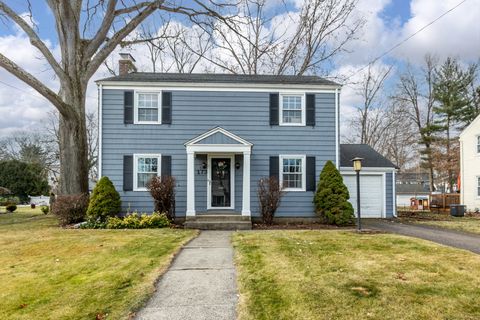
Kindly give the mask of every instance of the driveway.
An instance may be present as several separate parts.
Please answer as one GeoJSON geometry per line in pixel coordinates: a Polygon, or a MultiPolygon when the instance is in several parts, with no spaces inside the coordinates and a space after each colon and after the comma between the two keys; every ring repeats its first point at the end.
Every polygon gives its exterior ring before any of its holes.
{"type": "Polygon", "coordinates": [[[389,220],[371,219],[362,219],[362,225],[366,228],[375,229],[398,234],[424,239],[444,245],[467,250],[475,253],[480,254],[480,236],[463,232],[436,227],[410,224],[406,224],[389,220]]]}
{"type": "Polygon", "coordinates": [[[177,320],[208,320],[212,319],[227,320],[234,320],[236,316],[236,305],[238,298],[237,294],[235,270],[233,262],[233,250],[230,240],[231,232],[219,231],[202,231],[198,237],[185,246],[176,258],[170,268],[162,277],[156,287],[157,289],[153,296],[144,308],[137,315],[136,320],[177,320]]]}

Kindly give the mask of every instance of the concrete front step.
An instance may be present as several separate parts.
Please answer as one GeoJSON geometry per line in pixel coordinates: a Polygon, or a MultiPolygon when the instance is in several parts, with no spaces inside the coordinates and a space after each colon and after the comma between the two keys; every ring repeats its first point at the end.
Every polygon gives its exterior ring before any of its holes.
{"type": "Polygon", "coordinates": [[[184,223],[184,227],[188,229],[212,230],[252,230],[252,224],[250,220],[246,221],[232,221],[210,220],[201,219],[199,220],[188,220],[184,223]]]}
{"type": "Polygon", "coordinates": [[[238,221],[251,221],[251,217],[247,216],[243,216],[239,214],[198,214],[195,216],[186,218],[187,221],[229,221],[233,222],[238,221]]]}

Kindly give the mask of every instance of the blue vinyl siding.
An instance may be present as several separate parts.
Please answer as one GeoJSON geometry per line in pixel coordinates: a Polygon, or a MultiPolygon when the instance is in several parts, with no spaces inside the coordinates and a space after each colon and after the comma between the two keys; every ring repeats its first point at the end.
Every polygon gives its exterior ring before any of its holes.
{"type": "MultiPolygon", "coordinates": [[[[219,126],[237,135],[253,144],[251,159],[251,210],[253,216],[258,216],[257,184],[259,179],[269,175],[269,157],[284,154],[303,154],[316,157],[316,173],[317,179],[326,160],[336,160],[335,93],[316,93],[316,127],[269,126],[269,92],[187,91],[172,91],[172,125],[123,124],[123,90],[104,89],[102,105],[102,175],[109,177],[122,196],[123,210],[152,212],[153,206],[152,200],[148,192],[122,192],[123,156],[136,153],[158,153],[172,156],[172,175],[177,179],[176,216],[184,216],[186,209],[186,170],[187,158],[184,143],[213,128],[219,126]]],[[[288,192],[282,200],[276,216],[296,216],[309,217],[314,215],[312,202],[313,192],[288,192]]],[[[206,210],[207,200],[207,174],[197,174],[197,170],[208,158],[204,155],[197,155],[195,161],[195,196],[197,213],[206,210]]],[[[237,155],[234,161],[240,163],[241,169],[235,169],[235,211],[242,211],[242,177],[243,163],[241,155],[237,155]]],[[[223,136],[212,136],[208,143],[222,143],[223,136]]]]}
{"type": "Polygon", "coordinates": [[[385,188],[386,204],[386,217],[389,218],[393,217],[394,211],[394,201],[393,196],[394,198],[393,191],[393,175],[391,172],[387,172],[385,175],[386,184],[385,188]]]}

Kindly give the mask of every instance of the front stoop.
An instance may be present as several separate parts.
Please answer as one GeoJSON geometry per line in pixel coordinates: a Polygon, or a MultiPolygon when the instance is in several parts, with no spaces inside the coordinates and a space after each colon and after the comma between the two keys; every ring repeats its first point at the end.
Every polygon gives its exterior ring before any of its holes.
{"type": "Polygon", "coordinates": [[[251,217],[239,215],[239,214],[216,213],[214,214],[199,214],[193,217],[187,217],[184,226],[187,229],[214,230],[251,230],[252,228],[251,217]]]}

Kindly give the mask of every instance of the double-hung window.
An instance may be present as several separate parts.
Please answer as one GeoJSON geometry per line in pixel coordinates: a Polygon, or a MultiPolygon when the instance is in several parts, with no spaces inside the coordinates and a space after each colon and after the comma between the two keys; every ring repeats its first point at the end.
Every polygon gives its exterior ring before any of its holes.
{"type": "Polygon", "coordinates": [[[478,176],[477,179],[477,197],[480,197],[480,176],[478,176]]]}
{"type": "Polygon", "coordinates": [[[161,96],[160,92],[137,92],[136,96],[136,100],[135,117],[136,123],[142,124],[143,123],[147,124],[149,123],[156,124],[161,122],[160,105],[161,107],[161,96]]]}
{"type": "Polygon", "coordinates": [[[161,175],[160,174],[161,155],[157,154],[134,154],[134,191],[143,191],[147,190],[147,184],[153,177],[161,175]]]}
{"type": "Polygon", "coordinates": [[[305,191],[306,183],[306,177],[305,173],[306,169],[306,159],[305,155],[282,155],[279,157],[280,165],[280,182],[283,187],[285,191],[305,191]]]}
{"type": "Polygon", "coordinates": [[[305,126],[305,94],[280,94],[280,125],[305,126]]]}
{"type": "Polygon", "coordinates": [[[480,135],[477,136],[477,141],[476,150],[479,155],[480,153],[480,135]]]}

